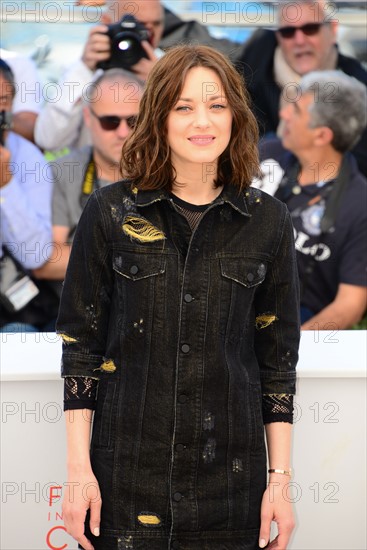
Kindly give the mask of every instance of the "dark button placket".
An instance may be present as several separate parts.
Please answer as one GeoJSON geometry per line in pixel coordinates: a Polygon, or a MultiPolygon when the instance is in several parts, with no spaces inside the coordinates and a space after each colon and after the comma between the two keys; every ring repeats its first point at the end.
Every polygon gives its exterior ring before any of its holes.
{"type": "Polygon", "coordinates": [[[175,443],[170,481],[170,487],[172,498],[173,533],[176,529],[195,530],[198,523],[195,480],[192,473],[197,467],[197,451],[200,437],[201,415],[201,409],[198,404],[202,396],[202,387],[204,376],[204,358],[202,352],[201,342],[205,341],[205,334],[207,323],[207,297],[210,278],[209,263],[201,260],[211,242],[212,223],[202,223],[206,218],[206,214],[201,220],[197,229],[193,233],[187,251],[183,273],[183,277],[181,289],[181,308],[179,313],[180,337],[176,368],[176,402],[174,439],[175,443]]]}

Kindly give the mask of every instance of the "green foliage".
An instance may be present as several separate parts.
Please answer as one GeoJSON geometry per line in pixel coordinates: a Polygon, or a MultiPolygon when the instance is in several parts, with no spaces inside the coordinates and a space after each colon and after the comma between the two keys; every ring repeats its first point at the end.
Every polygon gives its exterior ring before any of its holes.
{"type": "Polygon", "coordinates": [[[358,323],[351,327],[354,330],[367,330],[367,310],[364,316],[359,323],[358,323]]]}

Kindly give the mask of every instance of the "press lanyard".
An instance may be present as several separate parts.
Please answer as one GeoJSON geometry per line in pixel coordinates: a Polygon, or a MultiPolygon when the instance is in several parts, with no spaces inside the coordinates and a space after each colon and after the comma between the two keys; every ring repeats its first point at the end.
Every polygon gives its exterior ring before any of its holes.
{"type": "Polygon", "coordinates": [[[93,157],[93,152],[92,152],[87,166],[84,175],[84,177],[80,199],[80,204],[83,210],[89,197],[95,189],[99,189],[98,181],[96,175],[95,163],[93,157]]]}
{"type": "MultiPolygon", "coordinates": [[[[305,203],[301,205],[294,209],[291,213],[292,217],[298,217],[306,210],[310,207],[320,203],[322,199],[326,202],[328,197],[331,192],[333,183],[334,185],[334,180],[329,180],[331,181],[324,182],[324,184],[318,193],[312,197],[305,203]]],[[[285,202],[288,204],[288,202],[294,194],[293,192],[291,196],[290,194],[285,202]]],[[[295,193],[298,194],[300,193],[295,193]]]]}

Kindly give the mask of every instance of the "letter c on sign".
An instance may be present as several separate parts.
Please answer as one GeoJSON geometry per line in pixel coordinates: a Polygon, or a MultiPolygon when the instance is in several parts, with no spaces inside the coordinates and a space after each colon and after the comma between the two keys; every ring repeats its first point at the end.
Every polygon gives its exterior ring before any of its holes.
{"type": "Polygon", "coordinates": [[[57,546],[57,547],[52,544],[50,540],[50,537],[53,532],[58,529],[62,529],[62,530],[66,531],[66,529],[65,527],[60,525],[61,526],[56,526],[49,530],[46,537],[46,542],[48,546],[51,550],[64,550],[69,545],[65,544],[62,546],[57,546]]]}

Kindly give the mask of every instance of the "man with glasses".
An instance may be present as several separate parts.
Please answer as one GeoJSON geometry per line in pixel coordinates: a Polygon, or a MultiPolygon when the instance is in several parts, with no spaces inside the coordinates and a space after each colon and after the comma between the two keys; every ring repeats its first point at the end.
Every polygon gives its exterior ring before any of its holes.
{"type": "MultiPolygon", "coordinates": [[[[316,70],[331,70],[338,69],[367,85],[367,72],[357,60],[340,53],[336,45],[338,25],[337,14],[333,13],[324,0],[315,1],[305,0],[289,1],[287,0],[278,4],[278,29],[274,31],[259,29],[245,46],[240,60],[244,76],[253,101],[254,110],[259,123],[261,133],[265,135],[277,133],[279,123],[279,110],[281,102],[298,100],[298,84],[302,76],[316,70]]],[[[353,151],[357,158],[362,173],[367,174],[367,136],[366,131],[353,151]]]]}
{"type": "Polygon", "coordinates": [[[119,167],[122,146],[134,126],[144,85],[136,76],[122,69],[110,69],[97,78],[88,88],[83,112],[85,123],[91,134],[92,146],[86,146],[56,160],[52,164],[55,181],[53,197],[52,216],[54,249],[50,260],[34,273],[38,279],[62,280],[65,275],[70,253],[71,242],[82,211],[91,193],[96,189],[115,182],[121,178],[119,167]]]}

